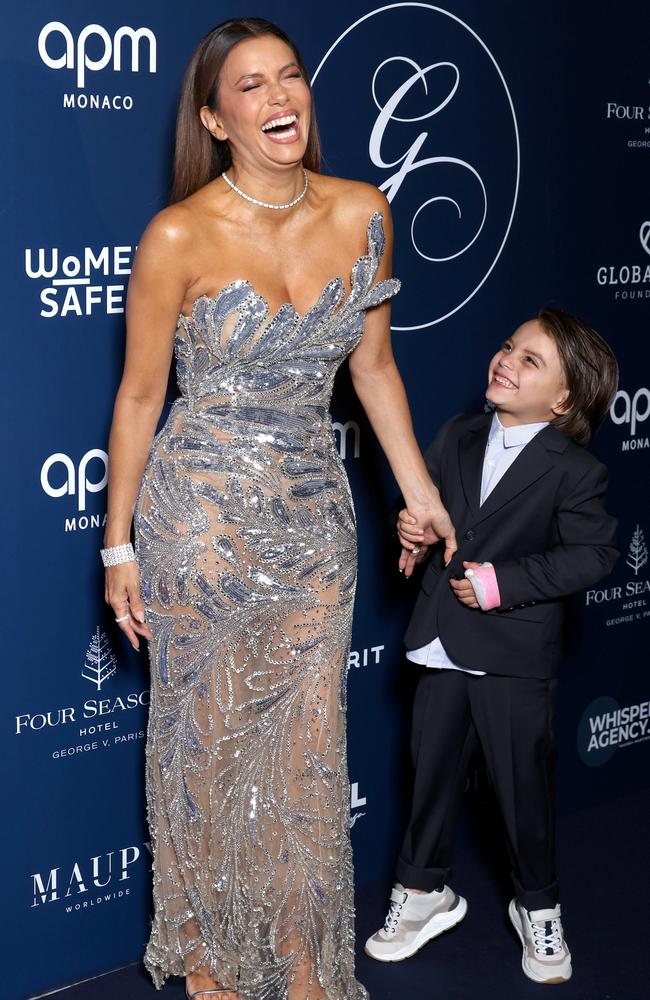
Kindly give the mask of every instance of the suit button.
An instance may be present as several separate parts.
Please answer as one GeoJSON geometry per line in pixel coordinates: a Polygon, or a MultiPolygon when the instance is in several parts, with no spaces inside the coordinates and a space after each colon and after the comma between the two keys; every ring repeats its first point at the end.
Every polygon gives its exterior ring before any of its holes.
{"type": "Polygon", "coordinates": [[[471,528],[465,532],[465,538],[470,541],[474,539],[475,535],[474,536],[474,532],[471,528]]]}

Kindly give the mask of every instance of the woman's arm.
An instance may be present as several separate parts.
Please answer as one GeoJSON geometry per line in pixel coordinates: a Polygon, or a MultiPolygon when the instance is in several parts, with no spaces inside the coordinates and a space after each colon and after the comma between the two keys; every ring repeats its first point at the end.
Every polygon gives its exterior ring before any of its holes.
{"type": "MultiPolygon", "coordinates": [[[[445,539],[445,561],[449,560],[457,548],[453,525],[441,501],[437,487],[432,482],[415,437],[406,393],[392,352],[390,336],[390,303],[386,302],[367,312],[363,337],[350,356],[349,365],[354,387],[390,465],[409,511],[416,519],[423,532],[428,528],[436,539],[445,539]]],[[[390,210],[385,197],[376,191],[376,197],[382,201],[374,207],[383,213],[386,241],[385,251],[377,275],[378,281],[391,276],[393,231],[390,210]]]]}
{"type": "MultiPolygon", "coordinates": [[[[129,542],[134,507],[156,426],[162,410],[169,374],[176,324],[190,279],[183,269],[187,257],[188,235],[178,208],[164,210],[152,220],[142,237],[135,258],[126,301],[127,340],[123,375],[116,397],[109,440],[108,504],[104,546],[111,547],[129,542]]],[[[131,562],[107,567],[105,596],[119,618],[128,613],[130,618],[119,624],[134,647],[140,647],[135,633],[151,639],[151,632],[144,623],[143,605],[140,598],[138,566],[131,562]]]]}

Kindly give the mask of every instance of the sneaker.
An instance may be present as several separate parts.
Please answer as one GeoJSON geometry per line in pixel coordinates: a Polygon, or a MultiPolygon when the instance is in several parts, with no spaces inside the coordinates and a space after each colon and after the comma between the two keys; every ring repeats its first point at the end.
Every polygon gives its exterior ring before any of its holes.
{"type": "Polygon", "coordinates": [[[391,893],[389,910],[383,927],[368,939],[365,946],[365,953],[378,961],[397,962],[412,956],[430,940],[459,923],[466,916],[467,904],[465,899],[457,895],[448,887],[430,892],[415,893],[407,891],[400,883],[396,883],[391,893]]]}
{"type": "Polygon", "coordinates": [[[553,908],[528,911],[514,899],[509,904],[509,917],[520,939],[523,949],[522,968],[526,976],[537,983],[554,984],[565,982],[572,976],[571,956],[563,935],[560,904],[553,908]]]}

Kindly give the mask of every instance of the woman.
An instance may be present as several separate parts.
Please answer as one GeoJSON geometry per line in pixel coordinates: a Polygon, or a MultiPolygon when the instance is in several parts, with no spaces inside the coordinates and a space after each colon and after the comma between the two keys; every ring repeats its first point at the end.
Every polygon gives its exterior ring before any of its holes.
{"type": "Polygon", "coordinates": [[[137,649],[140,637],[150,640],[152,695],[147,745],[147,797],[154,856],[154,922],[144,961],[158,989],[169,975],[185,975],[188,998],[214,993],[254,1000],[359,1000],[368,994],[354,978],[353,902],[344,713],[345,668],[350,640],[356,568],[354,512],[343,466],[334,445],[329,405],[335,370],[349,354],[353,382],[412,513],[453,546],[453,532],[414,440],[407,401],[390,349],[388,300],[399,288],[390,275],[391,226],[387,202],[374,187],[318,175],[319,144],[305,68],[292,41],[267,20],[225,21],[203,39],[189,65],[180,99],[172,205],[152,219],[139,245],[128,292],[126,360],[110,437],[109,509],[106,532],[107,598],[123,631],[137,649]],[[161,412],[174,343],[180,393],[160,434],[151,442],[161,412]],[[133,514],[138,562],[128,544],[133,514]]]}

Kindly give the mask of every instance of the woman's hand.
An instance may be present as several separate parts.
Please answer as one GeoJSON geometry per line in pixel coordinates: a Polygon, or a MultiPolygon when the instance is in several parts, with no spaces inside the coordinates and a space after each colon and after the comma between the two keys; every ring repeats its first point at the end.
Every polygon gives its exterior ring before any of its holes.
{"type": "Polygon", "coordinates": [[[125,619],[118,622],[120,628],[127,637],[135,651],[139,650],[138,635],[150,640],[154,637],[145,621],[144,606],[140,596],[140,577],[138,563],[133,560],[105,568],[105,601],[112,607],[116,619],[125,619]]]}
{"type": "Polygon", "coordinates": [[[448,564],[457,549],[455,530],[448,513],[443,504],[439,502],[419,507],[411,506],[407,509],[401,511],[398,518],[398,533],[403,546],[412,550],[414,546],[430,546],[444,539],[445,544],[444,563],[448,564]]]}

